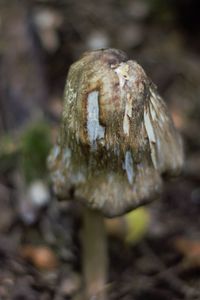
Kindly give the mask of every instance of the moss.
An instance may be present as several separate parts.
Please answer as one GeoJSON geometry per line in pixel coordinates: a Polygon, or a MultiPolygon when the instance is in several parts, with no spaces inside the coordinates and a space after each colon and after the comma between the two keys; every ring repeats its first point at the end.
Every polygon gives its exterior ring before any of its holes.
{"type": "Polygon", "coordinates": [[[37,178],[44,178],[47,173],[46,162],[47,156],[51,147],[50,130],[49,125],[43,122],[39,122],[41,123],[34,124],[29,127],[22,136],[21,141],[21,152],[20,165],[26,181],[29,182],[37,178]]]}

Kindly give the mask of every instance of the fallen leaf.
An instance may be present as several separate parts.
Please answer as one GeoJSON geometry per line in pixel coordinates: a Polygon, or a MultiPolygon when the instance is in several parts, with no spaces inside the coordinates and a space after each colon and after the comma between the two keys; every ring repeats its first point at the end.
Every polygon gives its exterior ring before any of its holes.
{"type": "Polygon", "coordinates": [[[54,252],[49,248],[45,246],[38,246],[30,245],[26,245],[21,248],[20,253],[23,258],[31,263],[37,268],[43,270],[48,270],[56,268],[58,265],[58,260],[54,252]]]}
{"type": "Polygon", "coordinates": [[[178,236],[174,242],[175,249],[181,254],[184,256],[185,260],[189,262],[191,266],[198,267],[200,267],[200,240],[193,240],[185,238],[179,237],[178,236]]]}

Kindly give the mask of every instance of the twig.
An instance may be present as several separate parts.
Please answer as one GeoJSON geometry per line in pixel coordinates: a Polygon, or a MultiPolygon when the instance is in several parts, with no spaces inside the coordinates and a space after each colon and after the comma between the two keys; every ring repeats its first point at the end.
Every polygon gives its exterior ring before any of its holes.
{"type": "Polygon", "coordinates": [[[151,256],[153,260],[154,260],[160,271],[152,278],[155,282],[156,279],[161,279],[167,282],[174,291],[180,293],[187,298],[190,297],[200,297],[200,293],[196,289],[189,286],[182,280],[175,275],[174,270],[177,270],[177,268],[167,268],[164,263],[157,255],[153,250],[148,244],[144,242],[142,248],[145,254],[146,255],[151,256]]]}

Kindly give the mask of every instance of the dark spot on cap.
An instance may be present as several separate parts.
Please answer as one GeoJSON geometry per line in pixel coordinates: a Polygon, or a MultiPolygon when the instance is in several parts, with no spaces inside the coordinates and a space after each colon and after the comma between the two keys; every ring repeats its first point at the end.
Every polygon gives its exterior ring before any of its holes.
{"type": "Polygon", "coordinates": [[[104,49],[102,54],[103,54],[103,57],[102,57],[104,61],[105,62],[110,65],[115,65],[120,63],[123,62],[127,61],[128,57],[127,56],[123,51],[115,49],[104,49]]]}
{"type": "Polygon", "coordinates": [[[90,55],[90,57],[94,56],[93,59],[102,59],[102,62],[108,64],[109,66],[118,64],[122,62],[124,62],[128,60],[128,58],[125,52],[112,48],[110,49],[100,49],[88,52],[86,52],[81,56],[83,57],[87,57],[85,56],[90,55]]]}

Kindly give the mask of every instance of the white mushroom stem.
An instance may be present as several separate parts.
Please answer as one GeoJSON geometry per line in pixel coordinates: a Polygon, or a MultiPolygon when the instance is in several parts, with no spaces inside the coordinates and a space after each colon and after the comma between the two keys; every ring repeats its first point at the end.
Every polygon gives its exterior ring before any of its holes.
{"type": "Polygon", "coordinates": [[[85,287],[85,296],[87,300],[91,299],[100,300],[106,300],[106,291],[105,287],[107,280],[108,259],[107,258],[107,240],[106,236],[104,220],[103,216],[100,212],[92,210],[88,208],[84,208],[83,225],[82,243],[83,249],[83,271],[85,287]]]}

